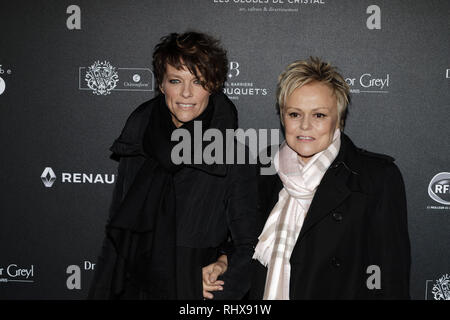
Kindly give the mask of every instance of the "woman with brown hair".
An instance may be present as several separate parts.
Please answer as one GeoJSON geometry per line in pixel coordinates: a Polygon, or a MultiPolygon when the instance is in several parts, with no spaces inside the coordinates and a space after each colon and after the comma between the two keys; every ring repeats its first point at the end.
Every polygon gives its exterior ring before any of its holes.
{"type": "MultiPolygon", "coordinates": [[[[118,176],[106,229],[106,235],[96,269],[89,296],[94,299],[203,299],[202,272],[210,272],[203,268],[215,261],[222,254],[222,245],[230,238],[233,244],[233,259],[220,261],[229,268],[220,284],[226,283],[227,291],[217,292],[214,298],[231,299],[241,299],[250,287],[250,262],[260,225],[257,210],[257,167],[249,165],[239,165],[193,161],[180,162],[175,160],[172,153],[176,142],[172,141],[173,133],[179,128],[194,136],[194,128],[217,129],[225,135],[225,129],[237,129],[237,112],[235,106],[222,92],[227,73],[228,65],[226,54],[216,39],[198,32],[187,32],[183,34],[173,33],[161,39],[153,54],[153,69],[158,84],[159,94],[133,111],[119,137],[110,149],[119,160],[118,176]]],[[[191,159],[202,159],[203,145],[199,149],[193,146],[191,159]]]]}

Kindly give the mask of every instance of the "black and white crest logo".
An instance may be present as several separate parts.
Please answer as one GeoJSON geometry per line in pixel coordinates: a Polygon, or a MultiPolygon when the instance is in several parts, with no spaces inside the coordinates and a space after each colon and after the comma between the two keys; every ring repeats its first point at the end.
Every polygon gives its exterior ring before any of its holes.
{"type": "Polygon", "coordinates": [[[92,91],[93,95],[104,96],[109,95],[113,91],[136,91],[134,92],[150,91],[154,91],[154,76],[152,71],[148,68],[129,68],[113,66],[110,62],[105,60],[102,62],[98,60],[89,67],[79,67],[79,90],[85,90],[92,91]]]}
{"type": "Polygon", "coordinates": [[[85,79],[89,88],[93,90],[93,94],[100,95],[106,95],[110,94],[110,91],[114,89],[119,81],[119,77],[115,67],[113,67],[110,63],[106,61],[101,62],[97,61],[91,66],[90,66],[86,74],[85,79]]]}
{"type": "Polygon", "coordinates": [[[431,198],[435,201],[442,204],[446,205],[450,205],[450,172],[441,172],[433,177],[428,187],[428,193],[431,198]]]}
{"type": "Polygon", "coordinates": [[[440,278],[436,281],[432,289],[432,291],[435,300],[450,300],[450,277],[447,273],[440,278]]]}

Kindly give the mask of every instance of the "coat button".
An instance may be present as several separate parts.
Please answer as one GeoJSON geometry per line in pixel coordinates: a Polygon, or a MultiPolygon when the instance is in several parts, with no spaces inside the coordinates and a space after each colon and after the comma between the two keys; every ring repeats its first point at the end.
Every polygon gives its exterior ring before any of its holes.
{"type": "Polygon", "coordinates": [[[333,211],[332,216],[334,220],[339,222],[342,221],[343,217],[341,213],[339,212],[334,212],[333,211]]]}
{"type": "Polygon", "coordinates": [[[339,259],[335,257],[333,258],[332,258],[331,262],[334,267],[339,268],[341,265],[341,263],[339,259]]]}

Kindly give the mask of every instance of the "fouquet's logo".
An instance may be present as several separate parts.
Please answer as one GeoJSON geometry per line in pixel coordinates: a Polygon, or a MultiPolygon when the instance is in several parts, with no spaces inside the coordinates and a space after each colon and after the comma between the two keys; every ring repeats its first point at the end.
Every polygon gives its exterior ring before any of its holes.
{"type": "MultiPolygon", "coordinates": [[[[115,180],[115,174],[104,174],[82,173],[73,173],[61,172],[61,183],[88,184],[114,184],[115,180]]],[[[52,187],[57,178],[57,176],[51,167],[46,167],[41,175],[41,179],[45,187],[50,188],[52,187]]]]}
{"type": "Polygon", "coordinates": [[[431,180],[428,187],[428,193],[431,198],[435,201],[442,204],[446,205],[450,205],[450,172],[442,172],[435,175],[431,180]]]}
{"type": "Polygon", "coordinates": [[[234,99],[238,100],[240,96],[256,96],[260,95],[264,96],[268,94],[268,88],[263,88],[255,87],[253,81],[243,80],[236,78],[241,78],[241,72],[240,68],[241,66],[238,61],[230,61],[229,66],[229,71],[228,75],[229,81],[226,82],[223,91],[230,99],[234,99]]]}
{"type": "Polygon", "coordinates": [[[119,77],[115,67],[113,67],[110,63],[106,61],[101,62],[97,61],[92,65],[90,66],[86,74],[85,79],[87,85],[93,92],[93,94],[100,95],[107,95],[116,87],[119,77]]]}
{"type": "Polygon", "coordinates": [[[238,76],[240,72],[239,69],[239,63],[235,61],[231,61],[230,64],[229,68],[229,72],[228,76],[231,80],[232,77],[236,77],[238,76]]]}
{"type": "Polygon", "coordinates": [[[432,291],[435,300],[450,300],[450,277],[447,273],[437,280],[436,281],[432,289],[432,291]]]}

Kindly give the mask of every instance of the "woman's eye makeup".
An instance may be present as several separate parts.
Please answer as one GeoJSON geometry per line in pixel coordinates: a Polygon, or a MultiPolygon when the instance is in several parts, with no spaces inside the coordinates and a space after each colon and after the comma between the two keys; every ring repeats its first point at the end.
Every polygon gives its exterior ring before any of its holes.
{"type": "MultiPolygon", "coordinates": [[[[297,118],[301,117],[301,114],[298,112],[289,112],[287,113],[290,118],[297,118]]],[[[319,113],[314,113],[313,116],[314,117],[318,119],[322,119],[327,117],[328,116],[324,113],[323,113],[317,112],[319,113]]]]}
{"type": "MultiPolygon", "coordinates": [[[[168,82],[174,84],[182,82],[178,79],[169,79],[168,82]]],[[[192,81],[194,82],[192,83],[196,84],[201,85],[201,80],[197,79],[196,79],[192,81]]]]}

